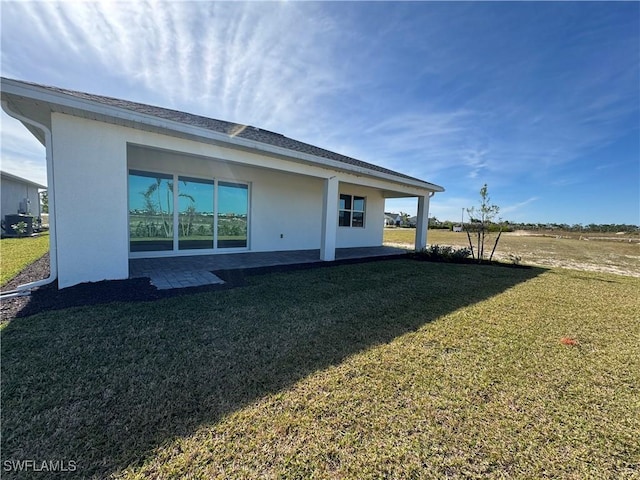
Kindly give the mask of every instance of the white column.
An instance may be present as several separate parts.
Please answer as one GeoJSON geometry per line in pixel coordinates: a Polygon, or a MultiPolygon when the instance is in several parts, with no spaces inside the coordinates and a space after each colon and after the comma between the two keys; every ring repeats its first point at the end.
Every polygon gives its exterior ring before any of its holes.
{"type": "Polygon", "coordinates": [[[322,232],[320,258],[323,261],[331,261],[335,260],[336,237],[337,232],[338,212],[339,184],[338,178],[336,176],[324,180],[323,199],[322,232]]]}
{"type": "Polygon", "coordinates": [[[415,250],[421,250],[426,247],[427,244],[428,228],[429,204],[430,196],[418,196],[417,222],[416,225],[415,250]]]}

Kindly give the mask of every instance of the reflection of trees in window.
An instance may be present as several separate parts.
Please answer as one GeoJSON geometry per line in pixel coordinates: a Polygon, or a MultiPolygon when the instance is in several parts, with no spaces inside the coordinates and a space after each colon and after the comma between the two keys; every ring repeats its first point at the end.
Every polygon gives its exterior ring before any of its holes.
{"type": "Polygon", "coordinates": [[[179,240],[178,249],[213,249],[213,213],[214,181],[202,179],[185,177],[179,177],[179,200],[179,227],[178,232],[179,240]]]}
{"type": "Polygon", "coordinates": [[[174,193],[174,176],[140,171],[129,170],[129,234],[131,251],[174,250],[176,241],[179,250],[200,249],[214,249],[214,238],[219,248],[240,247],[247,247],[248,225],[247,217],[248,207],[248,185],[224,182],[219,183],[215,192],[216,186],[214,180],[178,176],[175,186],[178,190],[174,193]],[[215,228],[214,201],[215,193],[218,194],[218,229],[215,228]],[[176,205],[172,204],[177,196],[176,205]],[[175,232],[173,226],[177,225],[175,232]]]}
{"type": "Polygon", "coordinates": [[[144,197],[146,213],[151,216],[159,215],[162,220],[163,236],[168,237],[172,236],[172,231],[173,221],[169,222],[166,217],[170,215],[170,208],[173,193],[173,185],[170,181],[165,182],[166,186],[166,201],[167,209],[165,210],[162,205],[162,178],[155,178],[155,182],[151,183],[145,191],[139,193],[144,197]]]}
{"type": "Polygon", "coordinates": [[[217,246],[221,248],[247,247],[247,236],[248,186],[245,184],[240,184],[224,182],[219,182],[218,187],[218,213],[217,246]]]}
{"type": "Polygon", "coordinates": [[[130,243],[132,251],[172,250],[173,246],[173,193],[172,176],[160,174],[136,171],[130,171],[129,180],[129,209],[130,231],[130,243]]]}

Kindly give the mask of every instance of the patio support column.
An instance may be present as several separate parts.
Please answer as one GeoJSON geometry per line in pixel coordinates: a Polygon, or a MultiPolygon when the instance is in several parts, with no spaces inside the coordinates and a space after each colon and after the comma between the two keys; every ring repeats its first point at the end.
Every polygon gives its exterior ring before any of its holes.
{"type": "Polygon", "coordinates": [[[417,250],[421,250],[425,248],[427,244],[428,228],[429,204],[431,195],[418,197],[417,220],[416,225],[415,248],[417,250]]]}
{"type": "Polygon", "coordinates": [[[323,199],[322,232],[320,258],[323,261],[331,261],[335,260],[338,208],[339,184],[338,178],[335,176],[324,180],[323,199]]]}

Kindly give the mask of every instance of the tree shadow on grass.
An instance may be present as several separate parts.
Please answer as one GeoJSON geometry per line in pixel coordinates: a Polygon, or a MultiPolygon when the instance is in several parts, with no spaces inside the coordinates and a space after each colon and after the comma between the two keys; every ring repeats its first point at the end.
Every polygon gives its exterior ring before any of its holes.
{"type": "MultiPolygon", "coordinates": [[[[102,478],[142,464],[159,447],[179,437],[189,435],[203,425],[213,425],[225,416],[264,396],[285,389],[314,372],[342,362],[347,357],[417,329],[450,312],[491,297],[546,271],[538,268],[511,269],[474,265],[431,264],[406,260],[397,260],[251,277],[244,288],[193,294],[150,302],[114,303],[55,311],[13,321],[2,331],[2,460],[74,461],[76,472],[42,472],[42,476],[102,478]]],[[[4,471],[5,479],[21,473],[4,471]]]]}

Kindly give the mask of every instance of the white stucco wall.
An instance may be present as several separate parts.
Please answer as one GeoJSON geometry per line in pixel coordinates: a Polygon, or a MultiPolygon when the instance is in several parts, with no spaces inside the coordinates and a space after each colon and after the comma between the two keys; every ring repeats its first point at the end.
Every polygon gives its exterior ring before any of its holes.
{"type": "Polygon", "coordinates": [[[383,220],[385,200],[381,191],[377,189],[350,184],[341,184],[339,188],[340,194],[360,196],[366,198],[365,207],[365,219],[364,228],[344,227],[338,226],[336,248],[366,247],[369,246],[382,246],[384,229],[383,220]]]}
{"type": "Polygon", "coordinates": [[[303,175],[290,174],[262,168],[250,167],[208,158],[133,146],[129,148],[129,168],[147,171],[191,176],[201,178],[249,183],[250,199],[249,219],[250,223],[249,240],[250,251],[273,251],[320,248],[322,201],[322,179],[303,175]]]}
{"type": "Polygon", "coordinates": [[[125,128],[54,113],[52,120],[56,221],[59,288],[84,282],[128,278],[127,187],[127,178],[125,128]]]}
{"type": "MultiPolygon", "coordinates": [[[[323,179],[299,174],[293,174],[262,168],[249,167],[214,159],[130,145],[128,152],[128,168],[156,172],[250,183],[250,219],[249,246],[251,251],[273,251],[315,249],[320,248],[322,228],[323,179]]],[[[383,225],[381,220],[384,208],[384,199],[381,190],[348,183],[340,183],[339,193],[366,197],[365,228],[337,227],[336,248],[383,245],[383,225]]]]}
{"type": "MultiPolygon", "coordinates": [[[[382,244],[383,228],[384,193],[396,191],[401,195],[412,191],[407,186],[273,157],[268,157],[249,151],[54,113],[52,119],[54,171],[58,248],[58,275],[60,288],[83,282],[127,278],[129,253],[128,222],[128,170],[132,169],[246,183],[250,184],[249,251],[277,251],[320,248],[322,235],[322,214],[324,182],[326,178],[338,176],[340,193],[366,197],[365,228],[337,227],[336,247],[377,246],[382,244]]],[[[185,254],[212,253],[200,251],[185,254]]],[[[229,250],[219,249],[220,254],[229,250]]]]}

